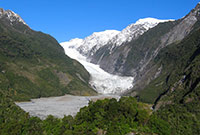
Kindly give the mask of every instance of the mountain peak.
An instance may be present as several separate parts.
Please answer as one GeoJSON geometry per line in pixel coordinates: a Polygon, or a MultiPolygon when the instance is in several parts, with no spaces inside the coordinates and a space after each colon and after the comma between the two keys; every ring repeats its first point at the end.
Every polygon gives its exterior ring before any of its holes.
{"type": "Polygon", "coordinates": [[[161,20],[154,18],[147,17],[149,18],[138,19],[140,20],[136,21],[135,25],[148,23],[153,24],[157,24],[162,22],[171,21],[173,20],[161,20]]]}
{"type": "Polygon", "coordinates": [[[114,45],[110,48],[114,48],[115,46],[119,46],[126,42],[130,42],[132,40],[137,38],[145,32],[151,28],[155,27],[157,25],[162,22],[173,21],[173,20],[169,19],[171,20],[161,20],[153,18],[148,17],[148,18],[139,19],[139,20],[134,23],[131,24],[124,29],[112,39],[109,41],[114,45]]]}
{"type": "Polygon", "coordinates": [[[10,20],[11,24],[14,22],[20,22],[24,24],[25,25],[27,25],[23,19],[17,14],[14,12],[10,10],[5,10],[2,8],[0,8],[0,18],[5,18],[9,20],[10,20]]]}
{"type": "Polygon", "coordinates": [[[120,31],[114,30],[106,30],[104,31],[91,33],[93,34],[83,39],[76,38],[71,40],[70,41],[61,43],[62,45],[69,46],[71,48],[76,48],[81,54],[86,56],[89,55],[93,55],[94,51],[95,52],[101,47],[107,44],[109,40],[113,38],[113,37],[119,33],[120,33],[120,31]]]}
{"type": "Polygon", "coordinates": [[[200,2],[196,5],[195,9],[196,11],[200,11],[200,2]]]}
{"type": "Polygon", "coordinates": [[[119,46],[126,42],[130,42],[132,40],[137,38],[145,32],[151,28],[155,27],[158,24],[162,22],[171,21],[173,20],[161,20],[153,18],[143,18],[145,19],[140,19],[135,23],[131,24],[121,31],[113,30],[107,30],[100,32],[95,32],[91,35],[83,39],[78,39],[78,38],[70,40],[70,41],[62,43],[62,45],[65,45],[70,47],[71,48],[75,48],[83,55],[89,57],[94,55],[98,49],[104,46],[105,45],[111,45],[110,48],[110,52],[112,52],[112,51],[115,46],[119,46]]]}
{"type": "Polygon", "coordinates": [[[99,36],[104,35],[107,34],[105,35],[110,35],[115,34],[120,32],[116,30],[106,30],[104,31],[99,32],[95,32],[92,34],[93,36],[93,34],[99,36]]]}

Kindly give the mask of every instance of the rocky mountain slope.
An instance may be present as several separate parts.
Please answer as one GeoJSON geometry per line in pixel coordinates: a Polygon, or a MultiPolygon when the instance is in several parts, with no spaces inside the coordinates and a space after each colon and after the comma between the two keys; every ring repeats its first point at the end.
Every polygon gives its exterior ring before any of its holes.
{"type": "Polygon", "coordinates": [[[200,11],[198,4],[189,14],[179,20],[160,23],[154,27],[145,32],[140,36],[136,38],[131,40],[130,42],[126,42],[119,46],[115,45],[114,49],[110,49],[114,44],[110,44],[106,45],[99,49],[93,57],[91,62],[95,62],[99,64],[101,68],[110,73],[129,76],[134,76],[134,82],[135,86],[133,89],[137,90],[141,90],[153,80],[157,78],[160,74],[162,70],[162,65],[157,65],[153,64],[153,62],[160,51],[167,46],[173,43],[178,43],[186,37],[191,34],[191,32],[197,29],[196,24],[198,23],[200,11]]]}
{"type": "Polygon", "coordinates": [[[9,10],[0,9],[0,88],[6,92],[16,100],[27,100],[31,98],[36,98],[45,96],[49,96],[62,95],[68,93],[80,95],[92,95],[96,93],[92,88],[90,88],[88,83],[90,76],[88,72],[84,68],[81,64],[74,60],[73,60],[66,56],[63,49],[54,38],[49,35],[45,34],[41,32],[37,32],[29,28],[29,27],[23,20],[20,16],[9,10]]]}
{"type": "Polygon", "coordinates": [[[189,34],[192,30],[194,25],[198,19],[199,10],[197,5],[197,7],[191,11],[188,15],[178,20],[174,21],[152,21],[148,19],[140,20],[134,24],[129,26],[110,40],[107,44],[98,49],[94,55],[88,59],[93,63],[99,64],[101,68],[110,73],[115,74],[121,75],[132,76],[136,77],[135,81],[140,80],[141,76],[145,75],[150,65],[150,61],[153,60],[160,50],[166,46],[172,43],[177,42],[181,40],[189,34]]]}
{"type": "Polygon", "coordinates": [[[98,49],[107,44],[108,41],[119,33],[119,31],[115,30],[105,30],[107,31],[99,32],[95,32],[91,35],[85,38],[86,39],[81,39],[77,38],[73,39],[68,42],[63,42],[62,44],[66,46],[70,46],[68,47],[73,48],[75,49],[79,52],[84,56],[88,56],[87,57],[94,55],[94,54],[98,49]]]}
{"type": "MultiPolygon", "coordinates": [[[[141,90],[148,85],[151,81],[156,79],[160,76],[161,76],[163,68],[163,65],[155,64],[155,60],[156,60],[161,50],[165,50],[167,46],[172,45],[170,46],[175,45],[179,43],[184,39],[191,35],[193,32],[198,30],[199,29],[198,25],[199,21],[200,9],[200,4],[198,4],[189,14],[182,18],[176,21],[162,24],[159,25],[150,30],[143,35],[137,40],[133,41],[131,45],[132,49],[126,59],[126,61],[122,68],[125,69],[123,73],[128,74],[136,74],[135,82],[136,84],[134,88],[134,89],[141,90]],[[138,48],[139,43],[142,47],[138,48]]],[[[174,58],[172,57],[172,59],[176,59],[174,58]]],[[[192,50],[187,50],[190,51],[192,50]]]]}
{"type": "Polygon", "coordinates": [[[160,20],[153,18],[144,18],[146,19],[141,19],[139,20],[135,23],[131,24],[121,31],[113,30],[108,30],[100,32],[95,32],[91,35],[83,39],[76,38],[71,40],[67,42],[63,42],[62,44],[71,48],[73,48],[80,52],[83,56],[86,56],[89,61],[90,59],[92,63],[97,63],[98,60],[95,60],[98,51],[105,46],[110,52],[111,53],[115,47],[120,46],[125,43],[129,42],[134,39],[136,39],[145,32],[151,28],[155,27],[157,25],[162,22],[171,21],[169,20],[160,20]]]}
{"type": "Polygon", "coordinates": [[[105,47],[98,51],[100,59],[98,62],[103,69],[111,73],[135,76],[134,80],[135,86],[128,92],[124,93],[124,95],[129,95],[137,97],[138,100],[149,103],[152,103],[156,114],[161,118],[170,123],[170,127],[172,130],[172,134],[200,134],[199,124],[200,125],[199,121],[200,117],[199,113],[200,107],[200,101],[199,103],[200,95],[199,91],[200,81],[200,65],[200,36],[200,3],[198,3],[196,7],[188,14],[179,20],[161,23],[151,29],[150,29],[136,39],[115,48],[112,53],[106,52],[107,48],[105,47]]]}
{"type": "Polygon", "coordinates": [[[12,26],[14,22],[14,24],[19,23],[23,23],[23,24],[28,26],[21,17],[17,14],[10,10],[5,10],[1,8],[0,9],[0,18],[3,19],[7,19],[10,23],[12,26]]]}
{"type": "Polygon", "coordinates": [[[118,34],[112,38],[111,38],[107,44],[112,46],[109,46],[110,52],[111,54],[114,50],[114,48],[115,48],[122,45],[123,44],[125,44],[133,40],[138,38],[141,35],[150,29],[154,27],[160,23],[170,21],[174,21],[172,20],[161,20],[153,18],[143,18],[145,19],[140,19],[135,23],[131,24],[124,29],[118,34]]]}
{"type": "Polygon", "coordinates": [[[200,117],[199,113],[200,107],[200,101],[199,103],[200,95],[200,50],[200,21],[198,20],[194,27],[193,31],[180,42],[171,44],[165,48],[160,51],[154,61],[154,65],[158,66],[162,66],[160,73],[156,79],[154,79],[140,91],[137,98],[141,101],[153,103],[154,105],[153,107],[157,114],[164,120],[169,122],[171,126],[172,132],[171,134],[200,134],[200,120],[199,122],[200,117]]]}
{"type": "Polygon", "coordinates": [[[128,89],[132,88],[133,84],[132,84],[134,77],[114,75],[106,72],[99,68],[98,64],[102,62],[101,59],[105,54],[105,52],[109,52],[110,55],[117,47],[123,46],[123,44],[129,43],[131,40],[136,39],[149,29],[154,27],[159,24],[157,23],[168,21],[170,20],[160,20],[152,18],[144,18],[146,19],[141,19],[139,20],[135,23],[130,25],[126,28],[120,32],[118,31],[112,30],[108,30],[101,32],[95,32],[91,35],[87,37],[84,39],[78,39],[78,38],[70,40],[71,41],[61,43],[61,46],[65,49],[65,53],[70,57],[77,60],[82,63],[91,75],[91,79],[90,82],[91,86],[95,89],[100,93],[118,93],[118,94],[123,92],[127,90],[128,89]],[[99,55],[99,52],[102,52],[103,54],[104,55],[99,55]],[[107,49],[105,51],[103,48],[107,49]],[[101,51],[103,49],[103,52],[101,51]],[[100,56],[99,58],[97,57],[100,56]]]}

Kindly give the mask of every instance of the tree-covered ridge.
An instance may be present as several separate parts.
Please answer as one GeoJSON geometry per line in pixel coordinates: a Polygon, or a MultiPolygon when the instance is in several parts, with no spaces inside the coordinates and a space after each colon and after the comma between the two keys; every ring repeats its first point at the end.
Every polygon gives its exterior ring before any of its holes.
{"type": "Polygon", "coordinates": [[[156,106],[160,106],[161,103],[163,105],[159,111],[158,112],[158,113],[162,118],[166,120],[166,119],[172,124],[170,124],[173,128],[173,132],[180,135],[183,134],[200,134],[200,98],[200,50],[200,31],[198,30],[185,39],[185,41],[180,43],[178,46],[170,48],[168,49],[174,49],[174,52],[171,51],[172,53],[177,55],[178,56],[182,55],[182,57],[178,58],[175,60],[176,64],[179,69],[174,69],[175,72],[171,74],[170,79],[171,82],[173,82],[173,77],[175,82],[170,84],[167,92],[166,95],[162,96],[160,100],[160,101],[157,102],[156,106]],[[176,72],[180,74],[175,74],[176,72]],[[174,123],[179,123],[181,124],[176,124],[174,123]],[[180,61],[178,60],[181,59],[180,61]]]}
{"type": "Polygon", "coordinates": [[[43,121],[36,117],[31,117],[14,104],[12,100],[6,94],[1,92],[1,96],[0,105],[1,109],[0,114],[0,134],[5,135],[20,135],[18,134],[27,135],[78,135],[82,134],[87,135],[96,135],[94,134],[103,135],[124,135],[130,133],[132,133],[144,135],[149,134],[149,135],[164,134],[162,135],[170,134],[170,131],[168,123],[158,118],[151,110],[149,105],[137,102],[135,98],[129,97],[123,97],[118,101],[115,99],[109,99],[99,100],[95,102],[90,102],[88,107],[83,107],[74,118],[71,116],[66,116],[62,119],[59,119],[52,116],[46,117],[48,118],[43,121]]]}
{"type": "Polygon", "coordinates": [[[162,67],[162,70],[159,77],[154,80],[139,93],[139,97],[141,101],[152,103],[156,102],[156,98],[159,97],[160,92],[161,96],[167,94],[168,92],[168,98],[174,102],[180,101],[184,97],[185,97],[190,93],[188,90],[192,91],[194,89],[198,86],[199,82],[199,59],[200,31],[198,30],[197,30],[182,41],[181,42],[172,44],[165,48],[161,50],[161,51],[158,55],[154,61],[154,64],[162,67]],[[181,88],[182,86],[183,91],[176,91],[177,88],[181,88]],[[176,95],[176,98],[169,98],[169,95],[174,96],[176,95]],[[158,89],[162,89],[161,93],[158,89]],[[187,95],[184,96],[183,92],[187,95]],[[162,92],[167,92],[162,94],[161,95],[162,92]],[[155,94],[157,95],[152,95],[155,94]]]}
{"type": "Polygon", "coordinates": [[[156,100],[156,98],[164,92],[171,88],[175,86],[176,82],[178,85],[178,81],[185,80],[186,77],[189,72],[194,72],[194,74],[196,74],[189,78],[192,79],[198,78],[199,74],[198,69],[199,59],[198,54],[199,56],[199,46],[200,40],[199,42],[200,34],[199,29],[192,33],[183,40],[179,42],[174,43],[162,49],[152,63],[153,66],[160,67],[161,70],[158,77],[153,80],[141,91],[139,93],[140,100],[146,102],[150,103],[154,103],[156,100]]]}
{"type": "Polygon", "coordinates": [[[99,133],[111,135],[124,135],[128,133],[143,134],[170,134],[170,129],[168,129],[168,123],[156,117],[152,112],[149,105],[139,102],[137,102],[135,98],[131,97],[123,97],[118,101],[115,99],[109,99],[99,100],[96,102],[90,102],[88,107],[86,107],[82,108],[75,118],[76,126],[81,129],[75,132],[82,134],[80,133],[89,134],[97,134],[99,133]]]}
{"type": "MultiPolygon", "coordinates": [[[[200,79],[200,34],[200,30],[198,29],[195,30],[190,34],[183,40],[179,42],[171,44],[165,48],[163,48],[154,61],[154,64],[159,67],[163,67],[159,77],[155,79],[148,85],[143,89],[145,90],[139,92],[138,99],[141,101],[150,103],[154,103],[154,108],[159,111],[155,113],[161,118],[169,122],[173,134],[179,134],[177,135],[188,134],[200,134],[200,117],[199,113],[200,107],[200,89],[199,85],[200,79]]],[[[194,26],[199,29],[199,22],[194,26]]]]}
{"type": "Polygon", "coordinates": [[[8,20],[0,19],[0,81],[0,88],[6,91],[9,91],[10,96],[11,96],[16,100],[28,100],[31,98],[36,98],[44,96],[51,96],[62,95],[68,93],[78,95],[93,95],[97,93],[88,85],[90,75],[84,68],[81,64],[74,60],[73,60],[66,56],[63,49],[54,38],[49,35],[31,30],[30,28],[23,24],[19,23],[11,25],[8,20]]]}

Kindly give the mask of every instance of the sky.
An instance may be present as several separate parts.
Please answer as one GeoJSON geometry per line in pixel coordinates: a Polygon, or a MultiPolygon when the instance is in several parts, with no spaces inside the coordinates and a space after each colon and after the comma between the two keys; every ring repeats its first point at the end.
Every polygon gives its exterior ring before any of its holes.
{"type": "Polygon", "coordinates": [[[159,19],[177,19],[181,18],[191,11],[197,4],[200,0],[0,0],[0,7],[5,9],[9,9],[20,15],[25,22],[33,29],[37,31],[41,31],[45,33],[49,34],[56,38],[60,42],[67,41],[73,38],[83,38],[90,35],[94,32],[97,32],[107,30],[120,30],[120,31],[130,24],[135,22],[141,18],[151,17],[159,19]]]}

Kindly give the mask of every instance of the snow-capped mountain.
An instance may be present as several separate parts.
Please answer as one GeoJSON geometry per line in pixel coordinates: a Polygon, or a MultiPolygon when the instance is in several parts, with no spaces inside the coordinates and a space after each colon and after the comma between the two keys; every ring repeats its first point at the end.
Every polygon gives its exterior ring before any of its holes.
{"type": "Polygon", "coordinates": [[[71,47],[69,48],[74,48],[80,52],[81,54],[85,56],[92,55],[101,47],[105,45],[109,40],[119,33],[119,31],[115,30],[105,30],[107,31],[99,32],[95,32],[91,35],[85,38],[86,39],[81,39],[77,38],[73,39],[68,42],[65,42],[62,44],[66,44],[64,45],[71,47]]]}
{"type": "Polygon", "coordinates": [[[124,29],[118,34],[109,41],[109,43],[114,45],[115,46],[119,46],[123,44],[125,42],[129,42],[134,39],[135,39],[151,28],[155,27],[157,25],[162,22],[171,21],[169,20],[161,20],[153,18],[143,18],[145,19],[140,19],[135,23],[131,24],[124,29]]]}
{"type": "Polygon", "coordinates": [[[73,38],[75,39],[71,39],[71,40],[67,42],[63,42],[62,44],[64,44],[64,45],[69,47],[70,48],[78,49],[81,45],[83,45],[84,40],[79,38],[73,38]]]}
{"type": "Polygon", "coordinates": [[[171,21],[169,20],[161,20],[153,18],[143,18],[145,19],[140,19],[135,23],[131,24],[121,31],[113,30],[108,30],[101,32],[95,32],[91,35],[83,39],[76,38],[64,43],[66,45],[76,49],[78,51],[83,55],[89,57],[93,56],[96,52],[99,49],[104,46],[109,44],[110,45],[109,48],[111,52],[114,47],[122,45],[123,43],[132,41],[132,40],[137,38],[145,32],[151,28],[155,27],[158,24],[162,22],[171,21]]]}
{"type": "Polygon", "coordinates": [[[105,50],[109,50],[111,52],[113,48],[117,46],[121,46],[124,43],[132,41],[134,39],[136,39],[145,32],[151,28],[155,27],[155,26],[161,22],[169,21],[167,20],[160,20],[152,18],[144,18],[146,19],[141,19],[139,20],[135,23],[130,25],[120,32],[121,31],[112,30],[108,30],[101,32],[95,32],[91,35],[83,39],[76,38],[71,40],[70,41],[61,43],[62,47],[65,49],[65,53],[70,57],[77,60],[82,64],[84,65],[84,66],[90,74],[91,76],[90,84],[100,93],[108,94],[109,93],[120,93],[133,87],[133,83],[135,77],[114,75],[104,71],[105,70],[101,69],[99,65],[96,65],[92,63],[97,63],[99,62],[92,61],[92,58],[96,56],[99,50],[103,49],[103,55],[101,54],[99,55],[103,57],[105,50]]]}
{"type": "Polygon", "coordinates": [[[24,24],[25,25],[27,25],[23,19],[17,14],[10,10],[5,10],[1,8],[0,9],[0,18],[5,18],[9,20],[11,25],[14,23],[12,22],[20,22],[24,24]]]}

